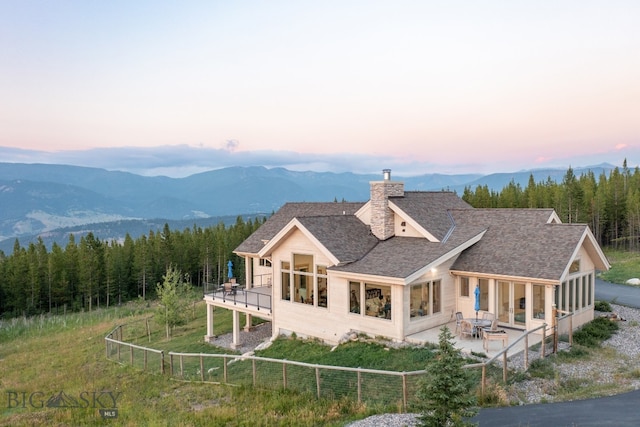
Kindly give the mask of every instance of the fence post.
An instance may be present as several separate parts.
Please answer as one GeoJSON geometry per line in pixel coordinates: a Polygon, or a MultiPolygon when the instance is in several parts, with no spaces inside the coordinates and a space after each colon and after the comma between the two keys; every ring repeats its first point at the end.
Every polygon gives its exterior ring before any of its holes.
{"type": "Polygon", "coordinates": [[[526,371],[528,368],[528,355],[529,351],[528,338],[528,334],[525,335],[525,340],[524,359],[524,370],[526,371]]]}
{"type": "Polygon", "coordinates": [[[359,369],[357,372],[357,395],[358,403],[361,403],[362,399],[361,398],[361,372],[359,369]]]}
{"type": "Polygon", "coordinates": [[[130,350],[130,361],[132,368],[134,365],[134,348],[131,346],[129,346],[130,350]]]}
{"type": "Polygon", "coordinates": [[[571,313],[569,317],[569,346],[572,347],[573,343],[572,334],[573,336],[573,323],[572,319],[573,317],[573,313],[571,313]]]}
{"type": "Polygon", "coordinates": [[[163,375],[165,374],[164,361],[164,353],[162,350],[160,353],[161,375],[162,373],[163,375]]]}
{"type": "Polygon", "coordinates": [[[172,377],[174,376],[173,361],[173,354],[170,354],[170,376],[172,377]]]}
{"type": "Polygon", "coordinates": [[[254,359],[252,359],[252,367],[253,385],[255,388],[257,381],[256,360],[254,359]]]}
{"type": "Polygon", "coordinates": [[[486,384],[486,363],[483,363],[482,367],[482,371],[481,378],[482,376],[481,383],[481,396],[484,397],[486,384]]]}
{"type": "Polygon", "coordinates": [[[407,377],[405,372],[403,372],[402,375],[403,398],[403,408],[406,413],[407,407],[407,399],[408,401],[407,393],[408,395],[407,386],[407,377]]]}
{"type": "Polygon", "coordinates": [[[147,353],[148,353],[146,349],[145,348],[143,355],[143,368],[145,372],[147,369],[147,360],[148,358],[147,353]]]}
{"type": "Polygon", "coordinates": [[[180,374],[182,379],[184,379],[184,369],[183,360],[183,356],[184,355],[180,354],[180,374]]]}
{"type": "Polygon", "coordinates": [[[227,358],[225,355],[223,358],[223,378],[225,383],[227,383],[227,358]]]}
{"type": "Polygon", "coordinates": [[[283,384],[283,389],[287,389],[287,371],[286,369],[287,365],[286,360],[282,365],[283,384]]]}
{"type": "Polygon", "coordinates": [[[204,382],[204,367],[203,356],[204,355],[200,354],[200,367],[201,377],[201,381],[204,382]]]}
{"type": "Polygon", "coordinates": [[[317,392],[317,397],[320,398],[321,396],[320,376],[320,374],[319,367],[316,366],[315,370],[316,374],[317,392]]]}
{"type": "Polygon", "coordinates": [[[546,355],[546,347],[545,349],[546,343],[546,324],[542,329],[542,333],[541,352],[541,359],[544,359],[546,355]]]}
{"type": "Polygon", "coordinates": [[[503,380],[506,384],[507,381],[507,351],[503,352],[503,380]]]}

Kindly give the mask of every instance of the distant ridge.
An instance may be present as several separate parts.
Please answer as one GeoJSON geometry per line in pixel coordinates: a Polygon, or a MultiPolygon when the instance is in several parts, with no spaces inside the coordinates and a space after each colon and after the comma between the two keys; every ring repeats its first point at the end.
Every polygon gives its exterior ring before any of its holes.
{"type": "MultiPolygon", "coordinates": [[[[68,234],[92,231],[101,239],[116,239],[124,237],[125,228],[138,231],[129,233],[135,238],[138,233],[145,233],[164,222],[180,221],[188,227],[201,223],[226,222],[238,216],[253,218],[270,214],[289,201],[366,201],[369,197],[369,181],[381,179],[381,175],[344,173],[291,171],[283,168],[249,167],[232,167],[195,174],[185,178],[147,177],[125,172],[65,165],[9,163],[0,163],[0,249],[7,253],[12,250],[16,237],[24,247],[41,236],[49,244],[55,241],[62,245],[68,240],[68,234]]],[[[451,190],[461,194],[465,187],[474,188],[486,185],[492,190],[499,191],[512,181],[525,188],[532,174],[536,182],[551,180],[560,182],[568,170],[550,168],[484,175],[478,174],[430,174],[402,177],[402,171],[393,171],[392,179],[404,181],[406,190],[451,190]]],[[[600,165],[572,169],[577,176],[590,170],[597,176],[611,171],[615,166],[605,163],[600,165]]]]}

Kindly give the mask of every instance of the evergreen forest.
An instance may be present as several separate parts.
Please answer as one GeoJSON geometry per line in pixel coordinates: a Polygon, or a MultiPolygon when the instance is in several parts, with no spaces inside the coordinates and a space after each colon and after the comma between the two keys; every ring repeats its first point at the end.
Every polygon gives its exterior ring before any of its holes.
{"type": "MultiPolygon", "coordinates": [[[[41,239],[25,248],[16,240],[12,253],[7,255],[0,250],[0,316],[4,318],[45,313],[61,313],[65,311],[90,311],[95,308],[119,304],[134,299],[154,299],[156,287],[169,267],[180,270],[185,282],[197,288],[220,284],[226,278],[228,261],[233,261],[234,275],[242,280],[244,276],[244,262],[231,252],[262,224],[263,220],[244,220],[238,216],[234,225],[226,226],[222,223],[212,227],[202,228],[194,226],[183,230],[171,230],[166,223],[162,231],[151,232],[136,239],[127,234],[122,241],[102,241],[89,232],[77,241],[72,233],[64,247],[54,243],[49,251],[41,239]]],[[[625,159],[622,167],[616,167],[607,175],[596,176],[591,172],[577,176],[570,167],[560,183],[550,179],[536,183],[531,175],[525,189],[513,181],[500,191],[491,190],[485,185],[464,189],[462,198],[475,208],[554,208],[563,223],[587,223],[602,247],[633,251],[640,250],[640,169],[629,170],[625,159]]]]}
{"type": "Polygon", "coordinates": [[[170,267],[181,272],[183,281],[197,288],[206,289],[206,285],[218,285],[226,279],[228,261],[232,261],[234,277],[244,278],[244,262],[231,252],[263,223],[263,219],[245,221],[240,216],[232,226],[226,226],[222,223],[204,229],[195,226],[179,231],[171,230],[166,223],[162,231],[151,232],[134,240],[128,233],[122,241],[102,241],[89,232],[77,241],[71,233],[65,247],[54,243],[49,252],[41,239],[24,249],[16,238],[12,255],[6,255],[0,250],[0,316],[4,318],[45,313],[63,313],[67,311],[90,311],[99,307],[105,307],[135,299],[154,300],[157,285],[170,267]]]}

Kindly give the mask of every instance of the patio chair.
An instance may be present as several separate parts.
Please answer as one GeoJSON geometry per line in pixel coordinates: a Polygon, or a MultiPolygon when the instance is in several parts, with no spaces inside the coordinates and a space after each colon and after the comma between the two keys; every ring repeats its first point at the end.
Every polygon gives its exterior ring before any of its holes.
{"type": "Polygon", "coordinates": [[[483,312],[483,316],[482,319],[485,320],[489,320],[493,321],[495,318],[495,317],[494,313],[487,312],[483,312]]]}
{"type": "Polygon", "coordinates": [[[460,323],[464,318],[462,312],[457,312],[455,313],[456,319],[456,329],[454,332],[454,333],[458,333],[460,329],[460,323]]]}
{"type": "Polygon", "coordinates": [[[471,338],[473,338],[474,334],[474,328],[472,324],[468,321],[464,319],[460,321],[460,338],[462,339],[466,335],[470,337],[471,338]]]}
{"type": "Polygon", "coordinates": [[[498,321],[497,319],[493,319],[489,327],[482,328],[482,333],[484,336],[484,333],[495,333],[500,331],[498,328],[498,321]]]}

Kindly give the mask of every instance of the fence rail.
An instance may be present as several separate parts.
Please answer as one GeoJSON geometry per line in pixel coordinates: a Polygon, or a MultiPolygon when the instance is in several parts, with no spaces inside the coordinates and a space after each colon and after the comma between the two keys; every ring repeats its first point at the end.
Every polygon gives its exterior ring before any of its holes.
{"type": "MultiPolygon", "coordinates": [[[[235,385],[248,385],[256,387],[289,389],[312,394],[319,398],[348,398],[361,403],[389,405],[395,405],[405,411],[412,406],[425,370],[402,372],[311,364],[302,362],[245,355],[168,352],[168,374],[173,378],[189,381],[196,381],[235,385]]],[[[131,365],[146,371],[155,371],[158,366],[160,374],[167,374],[164,351],[133,344],[123,341],[124,325],[119,325],[105,337],[107,359],[131,365]]],[[[487,381],[487,369],[493,364],[502,364],[503,382],[507,381],[508,365],[508,354],[520,341],[524,340],[524,370],[528,370],[530,349],[528,344],[529,334],[542,330],[540,357],[545,357],[547,332],[555,333],[557,326],[549,328],[544,324],[528,331],[489,360],[463,366],[467,369],[481,369],[481,394],[484,395],[487,381]]],[[[144,336],[143,328],[138,325],[129,335],[139,337],[144,336]]],[[[145,319],[148,334],[148,319],[145,319]]]]}
{"type": "Polygon", "coordinates": [[[126,342],[122,340],[124,325],[118,325],[105,337],[106,355],[107,359],[122,363],[126,360],[126,355],[128,352],[128,363],[132,366],[140,368],[145,371],[150,370],[152,365],[158,366],[161,374],[165,374],[165,364],[164,351],[137,345],[126,342]],[[149,361],[151,355],[151,363],[149,361]],[[152,359],[156,359],[155,363],[152,359]]]}

